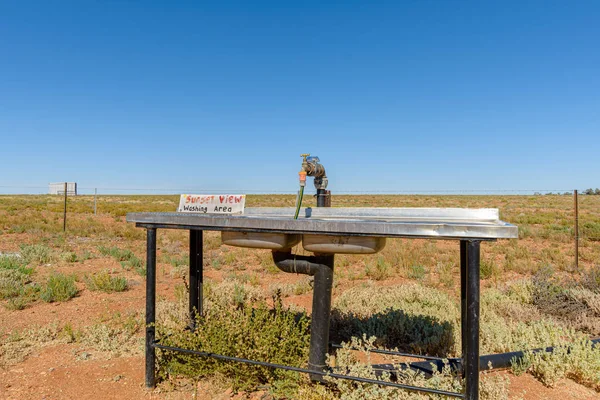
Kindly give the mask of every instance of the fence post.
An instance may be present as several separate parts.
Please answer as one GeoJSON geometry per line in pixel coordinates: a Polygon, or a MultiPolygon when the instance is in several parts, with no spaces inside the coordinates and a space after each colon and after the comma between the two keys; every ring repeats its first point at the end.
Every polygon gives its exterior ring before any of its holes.
{"type": "Polygon", "coordinates": [[[575,241],[575,268],[578,272],[579,268],[578,264],[579,256],[579,241],[578,210],[578,191],[574,189],[574,205],[575,227],[574,231],[575,241]]]}
{"type": "Polygon", "coordinates": [[[67,182],[65,182],[64,185],[64,208],[63,227],[63,232],[67,231],[66,230],[66,226],[67,210],[67,182]]]}
{"type": "Polygon", "coordinates": [[[97,215],[97,188],[95,188],[94,195],[94,215],[97,215]]]}

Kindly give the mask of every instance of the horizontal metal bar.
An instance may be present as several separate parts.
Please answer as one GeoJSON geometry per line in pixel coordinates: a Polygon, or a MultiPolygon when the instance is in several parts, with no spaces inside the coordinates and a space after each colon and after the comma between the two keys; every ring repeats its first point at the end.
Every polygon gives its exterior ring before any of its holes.
{"type": "MultiPolygon", "coordinates": [[[[402,356],[421,359],[427,360],[442,361],[449,358],[438,357],[423,355],[419,355],[415,354],[398,352],[390,350],[380,349],[369,349],[368,352],[382,354],[398,356],[402,356]]],[[[339,344],[330,344],[331,347],[336,348],[345,348],[351,350],[363,350],[365,349],[354,347],[345,347],[339,344]]]]}
{"type": "Polygon", "coordinates": [[[321,376],[354,381],[392,387],[412,391],[421,392],[460,398],[464,398],[463,394],[459,393],[427,388],[382,381],[378,380],[328,372],[318,371],[284,365],[229,356],[180,348],[176,347],[162,345],[155,342],[153,346],[160,349],[185,353],[192,354],[204,357],[209,357],[218,359],[268,367],[321,376]]]}

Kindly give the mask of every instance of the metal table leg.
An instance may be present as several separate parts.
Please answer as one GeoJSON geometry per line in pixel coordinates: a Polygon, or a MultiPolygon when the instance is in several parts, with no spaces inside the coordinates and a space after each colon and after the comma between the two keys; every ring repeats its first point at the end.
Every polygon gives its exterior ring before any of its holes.
{"type": "MultiPolygon", "coordinates": [[[[313,294],[309,359],[308,368],[315,371],[324,371],[326,368],[326,358],[328,353],[330,324],[331,304],[334,263],[334,255],[319,256],[319,264],[321,264],[315,274],[313,294]]],[[[314,381],[323,381],[323,376],[314,374],[309,377],[314,381]]]]}
{"type": "Polygon", "coordinates": [[[465,369],[464,356],[466,353],[466,325],[467,301],[466,297],[467,283],[467,241],[461,240],[460,243],[460,296],[461,318],[461,352],[462,358],[461,363],[462,373],[464,378],[465,369]]]}
{"type": "MultiPolygon", "coordinates": [[[[465,386],[465,398],[468,400],[479,400],[479,328],[480,306],[480,241],[475,240],[471,240],[461,245],[461,250],[466,250],[465,265],[464,270],[466,273],[466,279],[462,286],[466,286],[465,300],[461,299],[461,315],[463,319],[461,324],[462,328],[463,351],[465,386]]],[[[464,258],[461,257],[461,264],[464,258]]],[[[461,295],[463,290],[461,287],[461,295]]]]}
{"type": "Polygon", "coordinates": [[[196,325],[196,316],[203,314],[203,231],[199,230],[190,230],[189,263],[189,304],[190,326],[193,331],[196,325]]]}
{"type": "Polygon", "coordinates": [[[155,365],[156,357],[154,345],[155,337],[155,320],[156,286],[156,228],[147,228],[147,251],[146,274],[146,327],[145,350],[145,379],[146,387],[151,388],[155,387],[155,365]]]}

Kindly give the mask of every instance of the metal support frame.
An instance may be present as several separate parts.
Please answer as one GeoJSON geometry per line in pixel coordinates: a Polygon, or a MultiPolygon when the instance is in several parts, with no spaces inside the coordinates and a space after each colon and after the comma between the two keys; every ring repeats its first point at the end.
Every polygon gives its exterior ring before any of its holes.
{"type": "MultiPolygon", "coordinates": [[[[310,257],[296,256],[291,260],[280,257],[279,261],[291,262],[295,270],[290,272],[308,273],[315,276],[313,299],[313,320],[311,324],[311,337],[308,369],[294,367],[161,345],[156,339],[155,327],[156,313],[156,227],[146,226],[147,234],[146,318],[145,363],[145,379],[146,387],[151,388],[155,387],[156,348],[193,354],[220,359],[284,369],[309,374],[313,381],[322,381],[326,376],[400,388],[413,391],[418,391],[474,400],[479,399],[479,328],[480,306],[480,240],[460,240],[461,316],[462,357],[462,371],[465,382],[465,390],[464,394],[424,388],[351,376],[327,370],[325,362],[329,344],[329,320],[330,314],[334,256],[318,256],[310,257]],[[306,271],[318,264],[312,273],[303,272],[303,260],[306,264],[306,271]]],[[[195,329],[195,316],[202,313],[203,231],[190,229],[190,291],[189,304],[191,329],[195,329]]],[[[432,359],[434,357],[412,355],[417,358],[432,359]]],[[[280,262],[278,266],[286,264],[280,262]]]]}
{"type": "MultiPolygon", "coordinates": [[[[332,292],[334,256],[323,256],[329,260],[318,269],[315,275],[314,283],[312,309],[310,346],[309,357],[309,369],[315,371],[326,371],[326,358],[328,351],[332,292]]],[[[322,380],[322,375],[310,374],[311,380],[316,381],[322,380]]]]}
{"type": "Polygon", "coordinates": [[[156,357],[154,343],[155,345],[155,326],[156,286],[156,228],[147,228],[147,263],[146,267],[147,271],[146,276],[146,327],[145,350],[145,379],[146,387],[155,387],[155,371],[156,357]]]}
{"type": "Polygon", "coordinates": [[[190,230],[189,261],[189,307],[190,327],[193,331],[196,326],[196,317],[203,315],[203,231],[199,230],[190,230]]]}
{"type": "Polygon", "coordinates": [[[477,400],[479,396],[479,328],[480,306],[480,241],[476,240],[464,240],[460,242],[461,278],[461,328],[462,350],[462,371],[465,382],[465,398],[468,400],[477,400]]]}

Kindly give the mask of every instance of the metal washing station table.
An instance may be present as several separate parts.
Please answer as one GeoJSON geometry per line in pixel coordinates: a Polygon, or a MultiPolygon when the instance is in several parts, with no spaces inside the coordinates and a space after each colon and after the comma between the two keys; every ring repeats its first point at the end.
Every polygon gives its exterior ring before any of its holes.
{"type": "MultiPolygon", "coordinates": [[[[479,398],[480,242],[500,239],[518,238],[517,226],[500,221],[498,209],[415,208],[304,208],[298,220],[292,218],[294,208],[247,208],[243,215],[196,214],[184,213],[128,213],[127,221],[147,230],[146,334],[146,387],[155,387],[155,349],[159,348],[226,360],[280,368],[309,374],[313,380],[317,381],[327,376],[467,399],[479,398]],[[331,306],[331,286],[333,278],[334,253],[372,253],[380,250],[385,244],[385,238],[416,238],[458,240],[460,245],[462,372],[465,379],[464,394],[344,375],[326,370],[325,358],[329,344],[329,314],[331,306]],[[231,244],[244,246],[244,235],[248,235],[248,247],[263,247],[251,237],[297,238],[294,245],[302,238],[305,249],[313,249],[315,256],[293,256],[289,248],[265,247],[273,249],[274,263],[284,271],[315,275],[309,361],[309,368],[300,368],[161,345],[155,336],[156,271],[156,231],[163,228],[190,230],[190,278],[189,309],[191,318],[202,311],[203,253],[203,231],[241,232],[242,243],[233,240],[231,244]],[[371,250],[360,247],[366,239],[378,244],[371,250]],[[314,242],[324,238],[325,243],[314,242]]],[[[436,357],[413,355],[413,357],[428,360],[442,360],[436,357]]]]}

